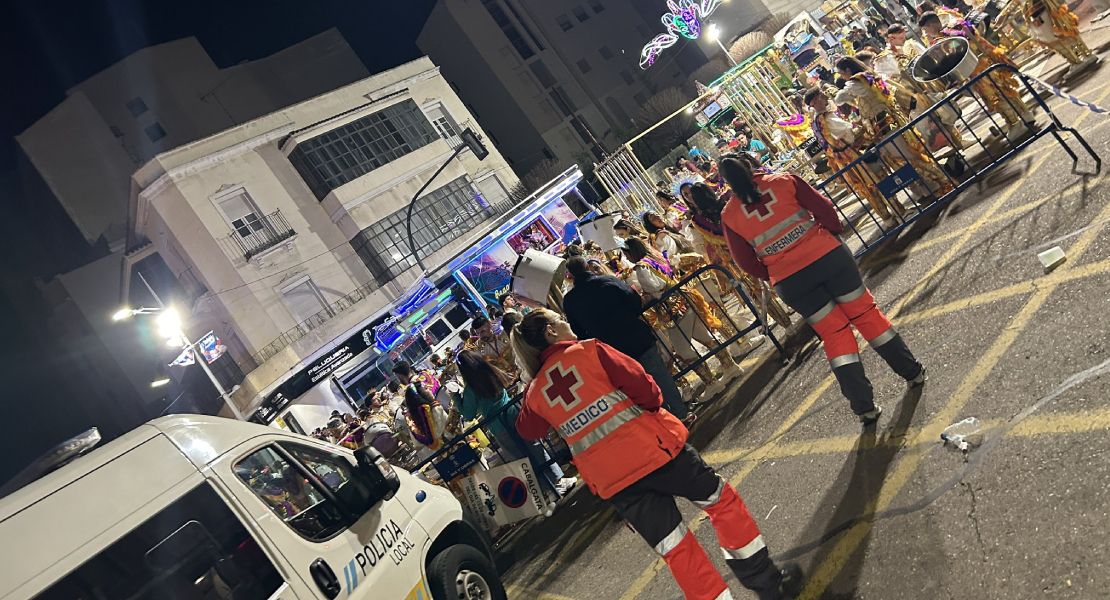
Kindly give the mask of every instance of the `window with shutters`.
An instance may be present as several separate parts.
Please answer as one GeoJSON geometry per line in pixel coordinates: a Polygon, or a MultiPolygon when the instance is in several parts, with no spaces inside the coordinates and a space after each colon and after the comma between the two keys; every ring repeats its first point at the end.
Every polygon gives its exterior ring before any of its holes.
{"type": "Polygon", "coordinates": [[[585,10],[582,6],[576,6],[571,10],[575,16],[580,22],[584,22],[590,18],[589,14],[585,10]]]}
{"type": "Polygon", "coordinates": [[[325,311],[326,304],[320,291],[310,277],[306,277],[282,289],[283,300],[290,312],[298,323],[305,323],[309,330],[315,326],[314,321],[323,322],[328,316],[325,311]]]}
{"type": "Polygon", "coordinates": [[[555,20],[560,27],[564,31],[568,31],[574,27],[573,23],[571,21],[566,14],[562,14],[557,16],[555,20]]]}

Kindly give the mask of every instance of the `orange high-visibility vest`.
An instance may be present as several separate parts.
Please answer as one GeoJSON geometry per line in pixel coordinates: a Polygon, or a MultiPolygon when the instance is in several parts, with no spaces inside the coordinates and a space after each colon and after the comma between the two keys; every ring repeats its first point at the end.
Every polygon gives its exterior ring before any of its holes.
{"type": "Polygon", "coordinates": [[[646,411],[632,401],[611,382],[598,359],[595,340],[585,340],[571,345],[549,357],[527,389],[525,401],[529,409],[554,426],[569,446],[580,474],[592,491],[603,498],[608,498],[670,461],[684,447],[688,431],[677,418],[661,408],[657,411],[646,411]]]}
{"type": "Polygon", "coordinates": [[[746,205],[735,195],[730,199],[722,212],[722,222],[746,240],[755,250],[760,260],[766,266],[773,284],[795,273],[840,245],[840,239],[817,223],[809,211],[800,205],[795,196],[794,180],[788,176],[778,174],[756,177],[756,183],[762,198],[760,202],[752,205],[746,205]]]}

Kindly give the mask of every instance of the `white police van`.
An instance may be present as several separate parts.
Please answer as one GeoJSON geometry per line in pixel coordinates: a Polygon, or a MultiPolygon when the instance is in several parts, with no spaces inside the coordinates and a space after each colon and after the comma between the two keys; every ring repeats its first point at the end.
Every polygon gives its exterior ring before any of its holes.
{"type": "Polygon", "coordinates": [[[505,592],[492,563],[487,539],[450,493],[390,467],[373,448],[353,452],[310,438],[259,425],[211,417],[175,416],[156,419],[44,476],[0,500],[0,599],[87,600],[298,600],[347,598],[393,600],[505,600],[505,592]]]}

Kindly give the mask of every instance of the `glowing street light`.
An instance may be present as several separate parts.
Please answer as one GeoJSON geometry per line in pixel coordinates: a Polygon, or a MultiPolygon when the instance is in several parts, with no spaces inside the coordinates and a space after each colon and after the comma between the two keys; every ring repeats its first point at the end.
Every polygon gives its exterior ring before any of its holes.
{"type": "Polygon", "coordinates": [[[711,24],[708,30],[708,37],[717,43],[734,67],[738,65],[737,61],[731,55],[721,39],[721,31],[717,24],[711,24]]]}
{"type": "MultiPolygon", "coordinates": [[[[112,319],[117,322],[135,315],[157,315],[156,320],[159,335],[167,339],[169,346],[177,348],[190,348],[193,353],[195,363],[199,364],[237,420],[244,420],[244,416],[239,409],[231,400],[229,392],[224,389],[211,370],[198,343],[191,342],[185,335],[181,327],[181,318],[179,313],[172,307],[121,309],[112,315],[112,319]]],[[[170,378],[162,374],[158,378],[151,382],[151,388],[157,388],[166,385],[170,382],[170,378]]]]}

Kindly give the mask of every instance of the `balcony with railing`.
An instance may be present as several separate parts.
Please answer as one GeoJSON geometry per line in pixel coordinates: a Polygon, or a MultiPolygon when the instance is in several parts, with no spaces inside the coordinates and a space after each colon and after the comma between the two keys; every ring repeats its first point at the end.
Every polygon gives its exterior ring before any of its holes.
{"type": "Polygon", "coordinates": [[[232,222],[233,233],[225,238],[228,242],[228,246],[237,254],[248,260],[293,238],[296,234],[279,209],[268,215],[260,216],[254,213],[249,214],[232,222]]]}
{"type": "Polygon", "coordinates": [[[436,128],[453,151],[460,146],[466,145],[462,139],[460,134],[468,128],[470,128],[478,132],[477,128],[473,124],[471,120],[467,120],[459,124],[451,123],[447,124],[439,123],[436,124],[436,128]]]}

